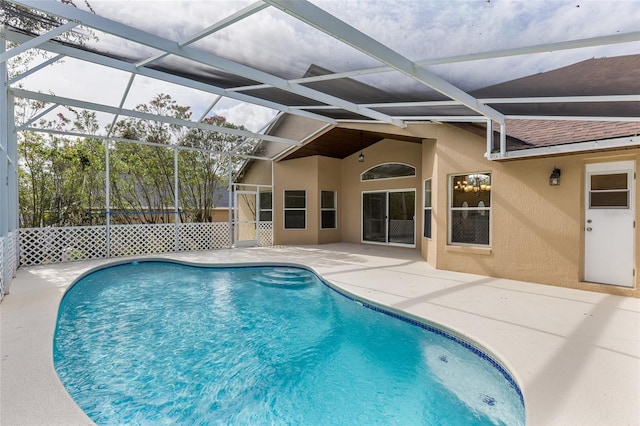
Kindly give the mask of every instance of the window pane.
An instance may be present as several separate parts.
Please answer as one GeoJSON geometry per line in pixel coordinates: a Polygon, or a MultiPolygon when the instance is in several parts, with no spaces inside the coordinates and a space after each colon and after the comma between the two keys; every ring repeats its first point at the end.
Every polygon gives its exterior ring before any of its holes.
{"type": "Polygon", "coordinates": [[[335,192],[333,191],[321,191],[321,208],[332,209],[330,208],[335,208],[335,192]]]}
{"type": "Polygon", "coordinates": [[[424,210],[424,237],[429,238],[431,238],[431,221],[432,213],[431,209],[428,209],[424,210]]]}
{"type": "Polygon", "coordinates": [[[427,179],[426,181],[425,179],[425,186],[424,203],[424,207],[432,207],[431,200],[432,191],[431,190],[431,183],[432,183],[431,179],[427,179]]]}
{"type": "Polygon", "coordinates": [[[284,213],[285,229],[305,229],[305,210],[286,210],[284,213]]]}
{"type": "Polygon", "coordinates": [[[487,245],[489,244],[489,219],[490,215],[489,211],[465,210],[461,211],[451,211],[451,218],[452,222],[451,227],[451,243],[457,243],[487,245]]]}
{"type": "Polygon", "coordinates": [[[284,200],[284,208],[306,208],[306,199],[304,190],[291,190],[289,191],[285,191],[284,200]]]}
{"type": "Polygon", "coordinates": [[[260,195],[260,208],[263,209],[267,209],[269,210],[273,208],[272,205],[272,193],[270,192],[261,192],[260,195]]]}
{"type": "Polygon", "coordinates": [[[609,192],[590,192],[590,208],[604,208],[608,207],[613,208],[629,208],[629,191],[611,191],[609,192]]]}
{"type": "Polygon", "coordinates": [[[452,207],[462,207],[465,202],[468,207],[475,207],[482,205],[485,207],[490,207],[491,193],[491,178],[490,174],[471,174],[467,175],[460,175],[452,176],[451,182],[452,188],[452,207]]]}
{"type": "Polygon", "coordinates": [[[261,210],[260,213],[260,221],[269,222],[267,221],[272,221],[272,211],[270,210],[261,210]]]}
{"type": "Polygon", "coordinates": [[[408,165],[397,163],[387,163],[372,168],[366,171],[362,175],[362,180],[372,180],[415,176],[415,168],[408,165]]]}
{"type": "Polygon", "coordinates": [[[591,176],[591,190],[606,190],[627,189],[627,173],[616,174],[594,175],[591,176]]]}
{"type": "Polygon", "coordinates": [[[332,229],[336,228],[336,211],[334,210],[325,210],[321,212],[321,228],[326,229],[332,229]]]}

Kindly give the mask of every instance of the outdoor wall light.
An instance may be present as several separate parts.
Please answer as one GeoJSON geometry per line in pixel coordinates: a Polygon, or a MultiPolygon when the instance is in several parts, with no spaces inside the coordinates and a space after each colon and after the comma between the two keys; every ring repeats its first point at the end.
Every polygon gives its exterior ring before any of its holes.
{"type": "Polygon", "coordinates": [[[364,132],[360,131],[360,144],[361,152],[359,156],[358,157],[358,162],[364,162],[364,155],[362,151],[363,147],[363,133],[364,132]]]}
{"type": "Polygon", "coordinates": [[[549,185],[554,186],[558,186],[560,183],[561,170],[555,167],[554,168],[549,178],[549,185]]]}
{"type": "Polygon", "coordinates": [[[358,157],[358,162],[362,162],[360,163],[364,162],[364,156],[362,152],[361,152],[359,156],[358,157]]]}

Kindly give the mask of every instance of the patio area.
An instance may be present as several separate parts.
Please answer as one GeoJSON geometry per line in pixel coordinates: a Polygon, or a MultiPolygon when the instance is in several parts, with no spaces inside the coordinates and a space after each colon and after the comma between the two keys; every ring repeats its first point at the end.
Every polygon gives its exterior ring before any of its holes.
{"type": "MultiPolygon", "coordinates": [[[[640,299],[622,297],[496,278],[436,270],[427,264],[415,250],[341,243],[316,246],[230,249],[154,256],[200,263],[229,264],[247,262],[283,262],[308,266],[329,282],[357,296],[442,325],[472,340],[492,354],[509,370],[521,387],[525,400],[528,425],[640,425],[640,308],[640,299]]],[[[7,425],[91,424],[91,420],[75,405],[58,380],[52,364],[52,340],[58,305],[68,285],[84,272],[114,260],[101,260],[21,268],[0,308],[1,322],[0,424],[7,425]]]]}

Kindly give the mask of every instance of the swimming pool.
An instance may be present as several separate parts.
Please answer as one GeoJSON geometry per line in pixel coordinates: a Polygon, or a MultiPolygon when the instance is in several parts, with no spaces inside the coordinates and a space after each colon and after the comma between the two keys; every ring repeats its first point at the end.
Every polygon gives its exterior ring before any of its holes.
{"type": "Polygon", "coordinates": [[[271,266],[231,268],[199,267],[166,262],[135,262],[101,269],[83,277],[71,287],[61,302],[54,340],[54,365],[63,384],[80,407],[98,424],[509,424],[524,424],[524,408],[519,388],[502,367],[478,349],[445,332],[410,320],[400,320],[399,315],[354,301],[331,289],[312,273],[302,268],[271,266]]]}

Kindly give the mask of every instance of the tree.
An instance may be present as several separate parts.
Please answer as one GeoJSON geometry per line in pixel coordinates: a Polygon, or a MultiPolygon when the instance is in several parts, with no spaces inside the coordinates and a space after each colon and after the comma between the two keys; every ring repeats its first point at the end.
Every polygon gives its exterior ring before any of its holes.
{"type": "MultiPolygon", "coordinates": [[[[23,132],[18,148],[21,159],[19,170],[19,196],[21,227],[56,226],[89,225],[103,222],[90,211],[96,206],[104,206],[104,148],[99,140],[90,138],[70,139],[32,132],[23,132]]],[[[73,122],[60,113],[55,121],[41,121],[40,126],[59,130],[65,128],[73,122]]],[[[97,125],[94,113],[76,113],[76,119],[73,123],[78,124],[78,117],[83,117],[85,124],[95,129],[97,125]]]]}
{"type": "MultiPolygon", "coordinates": [[[[198,129],[185,130],[182,126],[170,125],[162,122],[128,118],[116,122],[112,134],[121,138],[154,143],[152,146],[135,143],[118,142],[112,153],[111,173],[112,201],[115,205],[136,214],[122,215],[120,220],[130,224],[139,221],[146,223],[160,223],[173,220],[172,213],[175,209],[174,149],[178,148],[178,167],[180,220],[184,222],[213,221],[213,211],[220,199],[220,190],[228,185],[228,166],[237,171],[241,163],[237,156],[230,157],[225,153],[231,153],[244,142],[242,137],[198,129]],[[167,145],[166,148],[155,144],[167,145]]],[[[190,119],[190,107],[178,105],[169,95],[159,94],[147,104],[138,105],[135,110],[182,119],[190,119]]],[[[225,117],[215,116],[203,120],[208,124],[229,128],[244,129],[226,121],[225,117]]],[[[252,149],[252,143],[245,143],[237,153],[246,153],[252,149]]]]}
{"type": "MultiPolygon", "coordinates": [[[[237,172],[242,163],[237,154],[249,153],[253,148],[254,144],[249,142],[245,143],[243,137],[198,129],[190,129],[180,142],[181,146],[207,151],[186,150],[181,152],[180,159],[180,181],[181,204],[185,221],[211,221],[214,209],[220,200],[220,191],[228,186],[229,167],[233,175],[237,172]],[[237,155],[229,155],[233,153],[237,155]]],[[[213,116],[204,120],[205,123],[217,126],[244,130],[244,127],[227,122],[225,117],[219,116],[213,116]]]]}

